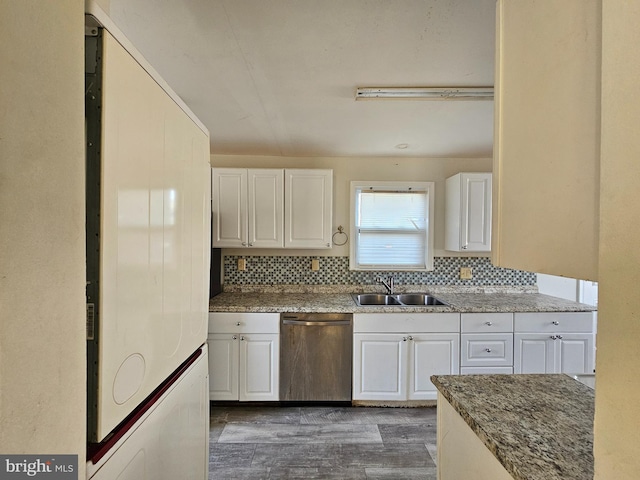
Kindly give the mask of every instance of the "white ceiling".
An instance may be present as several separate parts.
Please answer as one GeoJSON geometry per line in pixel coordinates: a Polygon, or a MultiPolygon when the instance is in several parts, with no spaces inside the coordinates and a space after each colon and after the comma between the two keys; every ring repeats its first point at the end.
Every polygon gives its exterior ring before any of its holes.
{"type": "Polygon", "coordinates": [[[372,156],[487,157],[492,155],[493,129],[493,101],[354,101],[356,87],[379,86],[493,86],[494,70],[495,0],[110,0],[110,17],[210,130],[212,154],[307,156],[372,156]],[[404,150],[395,147],[399,144],[409,144],[404,150]]]}

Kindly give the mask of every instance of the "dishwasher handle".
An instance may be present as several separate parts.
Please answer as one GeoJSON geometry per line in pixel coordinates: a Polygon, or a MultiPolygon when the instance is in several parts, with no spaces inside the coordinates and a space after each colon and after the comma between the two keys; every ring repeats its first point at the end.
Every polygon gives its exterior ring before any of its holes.
{"type": "Polygon", "coordinates": [[[351,325],[351,320],[338,320],[340,321],[332,320],[325,321],[319,320],[302,320],[286,319],[282,319],[282,324],[285,325],[311,326],[338,326],[342,325],[347,326],[351,325]]]}

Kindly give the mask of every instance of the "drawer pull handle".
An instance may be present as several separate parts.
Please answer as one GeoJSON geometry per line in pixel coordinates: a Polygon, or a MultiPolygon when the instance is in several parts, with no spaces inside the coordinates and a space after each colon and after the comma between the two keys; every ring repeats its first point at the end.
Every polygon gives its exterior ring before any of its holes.
{"type": "Polygon", "coordinates": [[[485,325],[490,326],[494,325],[493,324],[493,322],[489,321],[485,322],[485,325]]]}
{"type": "Polygon", "coordinates": [[[559,324],[559,322],[557,321],[552,321],[552,324],[556,326],[560,325],[559,324]]]}
{"type": "Polygon", "coordinates": [[[488,353],[491,353],[492,349],[491,348],[487,348],[484,350],[488,353]]]}

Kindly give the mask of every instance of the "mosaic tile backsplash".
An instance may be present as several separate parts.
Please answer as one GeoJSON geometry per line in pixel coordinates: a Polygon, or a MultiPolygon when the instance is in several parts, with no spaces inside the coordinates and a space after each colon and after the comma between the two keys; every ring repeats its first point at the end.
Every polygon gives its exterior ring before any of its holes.
{"type": "Polygon", "coordinates": [[[489,257],[434,257],[434,270],[427,272],[349,271],[349,257],[277,256],[224,256],[224,285],[364,285],[376,284],[376,277],[393,274],[397,284],[414,285],[504,286],[536,286],[537,278],[535,273],[495,267],[491,263],[489,257]],[[473,271],[473,278],[469,280],[459,279],[460,267],[471,267],[473,271]],[[237,265],[239,257],[246,259],[246,271],[238,271],[237,265]],[[320,269],[316,272],[311,270],[311,259],[319,260],[320,269]]]}

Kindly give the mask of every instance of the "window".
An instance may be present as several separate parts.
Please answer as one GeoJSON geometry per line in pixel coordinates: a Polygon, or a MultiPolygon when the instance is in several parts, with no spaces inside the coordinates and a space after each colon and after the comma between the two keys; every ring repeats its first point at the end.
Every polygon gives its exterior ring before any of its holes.
{"type": "Polygon", "coordinates": [[[433,214],[434,182],[351,182],[351,223],[353,235],[350,252],[350,270],[433,270],[433,232],[430,224],[433,214]]]}

